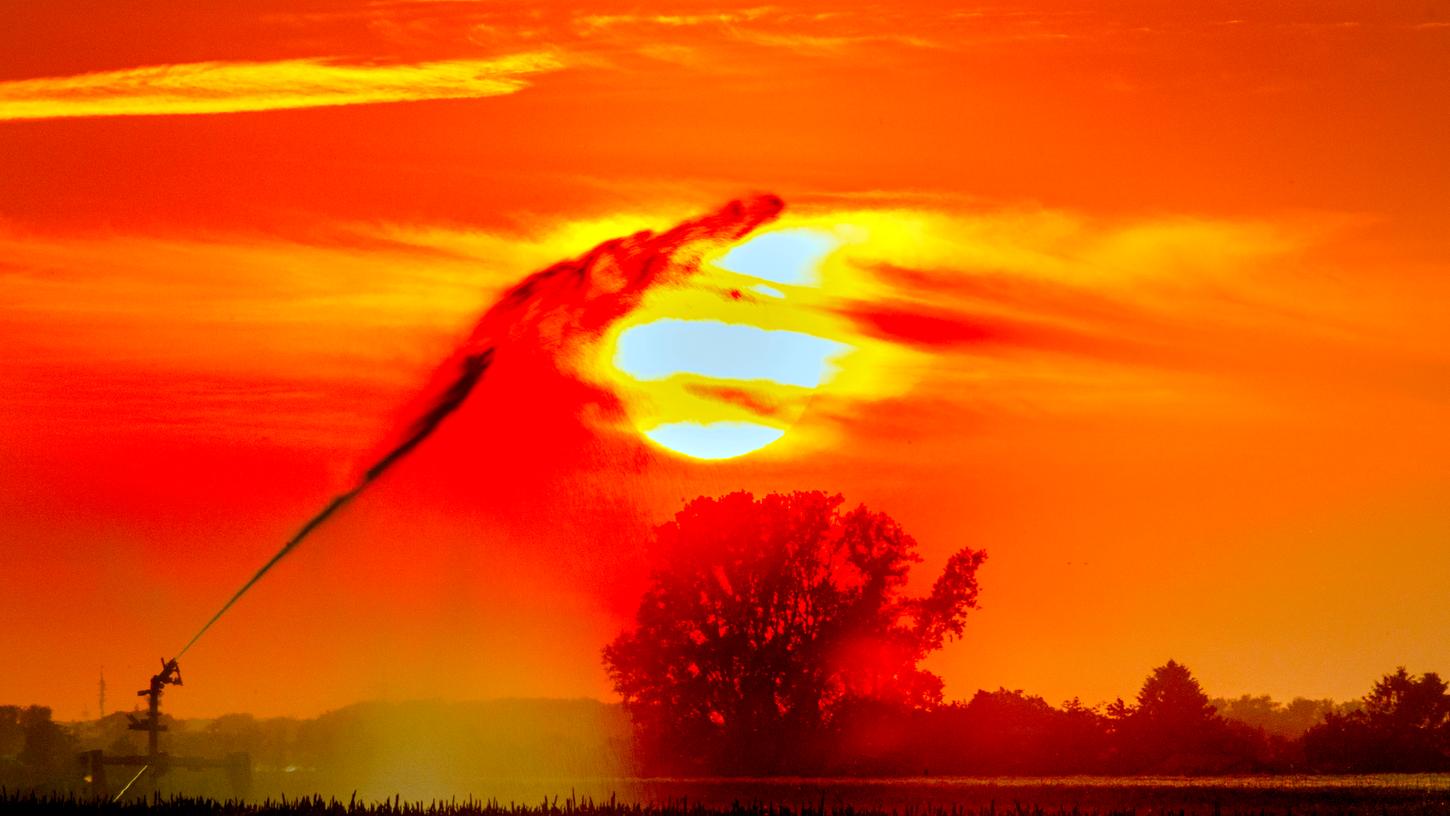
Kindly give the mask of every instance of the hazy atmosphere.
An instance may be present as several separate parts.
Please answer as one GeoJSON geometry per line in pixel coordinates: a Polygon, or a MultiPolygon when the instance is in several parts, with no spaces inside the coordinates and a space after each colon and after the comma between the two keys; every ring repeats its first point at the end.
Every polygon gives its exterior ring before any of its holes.
{"type": "Polygon", "coordinates": [[[0,758],[18,768],[70,768],[81,750],[141,755],[147,739],[122,718],[165,690],[163,747],[179,756],[248,753],[258,789],[428,797],[471,792],[470,772],[507,779],[624,776],[1450,771],[1450,637],[1450,516],[1450,222],[1450,5],[1281,2],[729,5],[405,0],[124,4],[0,2],[0,634],[8,657],[0,695],[0,758]],[[337,745],[394,750],[385,761],[337,745]]]}

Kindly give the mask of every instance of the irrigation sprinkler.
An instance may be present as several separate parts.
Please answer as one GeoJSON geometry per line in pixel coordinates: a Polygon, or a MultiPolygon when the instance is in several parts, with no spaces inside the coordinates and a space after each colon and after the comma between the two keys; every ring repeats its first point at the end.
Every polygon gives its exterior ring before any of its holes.
{"type": "Polygon", "coordinates": [[[179,686],[183,684],[177,659],[169,661],[162,658],[160,671],[151,677],[148,687],[137,692],[137,696],[149,698],[145,715],[127,714],[129,730],[147,732],[147,752],[143,755],[106,755],[102,749],[82,753],[79,757],[91,795],[118,802],[146,774],[143,786],[154,790],[161,779],[173,768],[192,770],[220,769],[225,772],[234,794],[241,798],[249,792],[251,777],[251,762],[248,753],[233,753],[222,759],[173,756],[160,750],[160,734],[169,728],[161,720],[161,701],[166,685],[179,686]],[[106,771],[107,766],[134,767],[140,768],[112,798],[109,790],[106,771]]]}

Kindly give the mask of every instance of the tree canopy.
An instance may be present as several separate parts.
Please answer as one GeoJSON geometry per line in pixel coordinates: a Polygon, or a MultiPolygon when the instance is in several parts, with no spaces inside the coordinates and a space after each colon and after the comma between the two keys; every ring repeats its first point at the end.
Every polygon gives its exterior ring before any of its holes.
{"type": "Polygon", "coordinates": [[[1218,761],[1213,758],[1232,754],[1222,748],[1229,737],[1224,722],[1187,666],[1170,659],[1164,665],[1154,668],[1139,690],[1134,708],[1119,709],[1119,730],[1124,736],[1120,758],[1125,768],[1134,771],[1181,772],[1191,768],[1213,767],[1218,761]]]}
{"type": "Polygon", "coordinates": [[[912,710],[940,703],[942,680],[917,665],[922,658],[962,632],[966,613],[977,605],[977,571],[986,553],[965,548],[952,555],[927,595],[909,598],[904,592],[910,566],[920,561],[914,540],[891,517],[861,507],[842,513],[842,496],[815,492],[772,494],[758,500],[741,491],[719,498],[697,498],[655,531],[655,565],[632,630],[622,634],[603,650],[606,667],[635,724],[641,758],[655,769],[728,773],[764,773],[810,765],[844,729],[851,712],[883,705],[912,710]]]}
{"type": "Polygon", "coordinates": [[[1436,673],[1428,672],[1418,678],[1400,666],[1396,671],[1381,678],[1364,698],[1362,707],[1346,714],[1330,711],[1324,720],[1304,735],[1305,751],[1310,762],[1321,768],[1343,772],[1428,771],[1450,770],[1450,694],[1445,681],[1436,673]]]}

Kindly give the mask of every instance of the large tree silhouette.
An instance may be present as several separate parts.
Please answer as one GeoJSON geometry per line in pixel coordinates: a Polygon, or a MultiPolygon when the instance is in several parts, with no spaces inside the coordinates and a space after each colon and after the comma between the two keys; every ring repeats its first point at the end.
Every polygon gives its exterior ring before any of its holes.
{"type": "Polygon", "coordinates": [[[604,649],[605,665],[635,724],[640,759],[654,771],[727,773],[769,773],[817,766],[850,711],[884,704],[913,710],[940,702],[941,680],[917,665],[922,658],[962,632],[966,612],[977,604],[976,571],[986,554],[965,548],[953,555],[925,598],[903,595],[910,564],[919,561],[914,542],[891,517],[861,507],[842,513],[842,497],[813,491],[761,498],[740,491],[717,499],[697,498],[655,532],[655,564],[633,628],[604,649]]]}

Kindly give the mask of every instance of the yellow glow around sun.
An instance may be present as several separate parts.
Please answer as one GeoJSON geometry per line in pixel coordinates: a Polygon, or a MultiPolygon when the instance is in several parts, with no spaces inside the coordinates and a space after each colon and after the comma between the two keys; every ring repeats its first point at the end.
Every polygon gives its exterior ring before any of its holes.
{"type": "Polygon", "coordinates": [[[862,239],[858,231],[822,223],[800,223],[762,233],[702,263],[702,271],[685,285],[653,289],[636,310],[603,340],[599,367],[622,398],[632,423],[647,440],[670,451],[699,459],[728,459],[754,452],[784,440],[819,392],[843,396],[870,386],[871,359],[881,357],[888,344],[864,336],[831,306],[849,295],[859,277],[836,259],[843,247],[862,239]]]}

